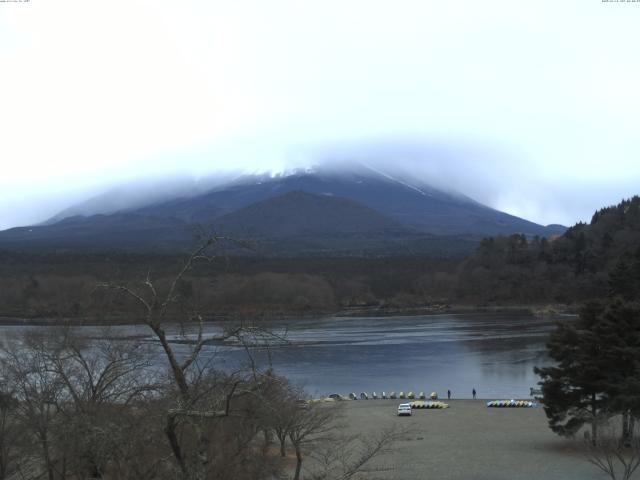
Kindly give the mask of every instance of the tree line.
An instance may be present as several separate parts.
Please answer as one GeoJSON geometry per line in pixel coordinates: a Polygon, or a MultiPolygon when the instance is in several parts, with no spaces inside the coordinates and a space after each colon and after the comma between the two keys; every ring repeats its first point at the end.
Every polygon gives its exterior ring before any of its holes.
{"type": "Polygon", "coordinates": [[[616,288],[622,293],[622,289],[636,292],[640,255],[640,197],[636,196],[617,205],[597,211],[589,224],[580,223],[570,228],[560,237],[549,239],[536,237],[530,238],[520,235],[484,239],[476,251],[459,266],[453,291],[461,298],[470,301],[493,303],[558,303],[562,304],[581,303],[594,298],[604,298],[609,294],[612,282],[617,282],[616,288]]]}
{"type": "MultiPolygon", "coordinates": [[[[439,272],[438,280],[454,269],[457,261],[425,258],[309,258],[285,259],[232,257],[215,261],[185,275],[180,284],[181,291],[207,316],[289,315],[322,314],[353,308],[378,308],[420,305],[433,301],[423,291],[428,282],[423,278],[431,272],[439,272]]],[[[167,286],[172,280],[171,267],[180,268],[180,260],[172,256],[104,255],[100,258],[91,256],[21,254],[13,252],[0,252],[0,316],[38,318],[88,318],[113,322],[131,317],[131,301],[123,297],[114,300],[95,290],[95,284],[107,281],[131,282],[150,271],[158,285],[167,286]]]]}
{"type": "Polygon", "coordinates": [[[560,322],[548,341],[549,354],[554,361],[554,365],[535,369],[540,378],[545,412],[551,429],[559,435],[573,437],[582,430],[589,445],[589,460],[611,478],[630,478],[640,466],[640,440],[637,435],[640,412],[640,244],[637,240],[640,222],[639,199],[636,197],[617,206],[597,212],[589,228],[582,226],[568,233],[558,248],[564,262],[571,264],[577,273],[599,272],[607,277],[604,285],[593,286],[596,291],[591,299],[583,304],[577,319],[560,322]]]}

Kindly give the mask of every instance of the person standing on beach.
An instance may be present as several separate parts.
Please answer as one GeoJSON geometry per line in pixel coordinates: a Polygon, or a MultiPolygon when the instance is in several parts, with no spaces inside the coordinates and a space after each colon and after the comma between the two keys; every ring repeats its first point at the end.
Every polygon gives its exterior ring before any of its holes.
{"type": "Polygon", "coordinates": [[[450,401],[451,397],[451,391],[449,390],[447,390],[447,397],[450,401]]]}
{"type": "Polygon", "coordinates": [[[476,393],[477,393],[474,387],[472,390],[473,399],[476,399],[476,393]]]}

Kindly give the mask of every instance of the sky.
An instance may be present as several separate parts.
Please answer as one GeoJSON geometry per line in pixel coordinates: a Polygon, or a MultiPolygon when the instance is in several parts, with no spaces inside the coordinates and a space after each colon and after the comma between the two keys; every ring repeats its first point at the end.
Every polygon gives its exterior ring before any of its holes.
{"type": "Polygon", "coordinates": [[[588,221],[594,210],[640,192],[640,27],[640,2],[604,2],[600,0],[470,1],[390,0],[233,0],[134,0],[110,2],[32,0],[0,3],[0,229],[37,223],[69,206],[125,182],[179,176],[200,177],[228,170],[275,171],[330,162],[366,161],[391,170],[399,165],[432,184],[460,191],[495,208],[544,224],[588,221]]]}

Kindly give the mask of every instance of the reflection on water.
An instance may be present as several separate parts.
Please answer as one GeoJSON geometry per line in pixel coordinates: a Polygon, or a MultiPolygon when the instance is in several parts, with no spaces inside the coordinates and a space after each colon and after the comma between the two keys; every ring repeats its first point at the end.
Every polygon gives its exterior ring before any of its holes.
{"type": "MultiPolygon", "coordinates": [[[[530,387],[535,386],[538,380],[533,372],[533,367],[550,363],[545,351],[546,338],[558,318],[540,318],[528,316],[473,314],[469,315],[445,315],[309,319],[269,323],[268,328],[279,331],[286,330],[289,344],[271,348],[268,356],[263,352],[257,356],[259,362],[266,366],[269,356],[275,370],[301,385],[313,395],[367,391],[391,391],[438,392],[443,398],[449,388],[455,398],[469,398],[474,386],[480,398],[503,398],[528,397],[530,387]]],[[[222,345],[205,347],[202,355],[224,368],[232,369],[246,361],[246,353],[237,346],[226,343],[222,345]]],[[[153,341],[145,326],[113,327],[111,335],[135,336],[142,341],[153,341]]],[[[82,327],[86,335],[101,335],[103,331],[100,327],[82,327]]],[[[5,333],[26,328],[2,326],[0,332],[5,333]]],[[[220,334],[220,328],[208,326],[208,334],[220,334]]],[[[170,333],[178,335],[180,330],[175,326],[170,333]]],[[[186,346],[178,346],[186,354],[186,346]]]]}

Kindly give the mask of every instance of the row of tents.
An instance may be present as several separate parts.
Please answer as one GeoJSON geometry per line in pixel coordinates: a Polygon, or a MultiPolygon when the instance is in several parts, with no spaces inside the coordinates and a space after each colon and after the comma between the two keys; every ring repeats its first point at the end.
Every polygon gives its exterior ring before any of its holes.
{"type": "Polygon", "coordinates": [[[534,402],[523,400],[516,400],[513,399],[509,400],[496,400],[487,402],[487,407],[504,408],[531,408],[537,406],[534,402]]]}
{"type": "MultiPolygon", "coordinates": [[[[394,392],[387,393],[383,391],[379,396],[377,392],[372,392],[370,396],[367,392],[361,392],[358,397],[355,392],[348,395],[349,399],[353,400],[386,399],[420,399],[425,400],[427,397],[425,393],[421,391],[417,396],[414,392],[410,391],[406,394],[402,391],[397,394],[394,392]]],[[[331,394],[329,397],[337,400],[344,399],[344,397],[338,394],[331,394]]],[[[428,397],[432,400],[437,400],[438,398],[437,392],[432,392],[428,397]]]]}
{"type": "Polygon", "coordinates": [[[439,401],[414,401],[410,403],[412,409],[444,409],[449,407],[449,405],[443,402],[439,401]]]}

